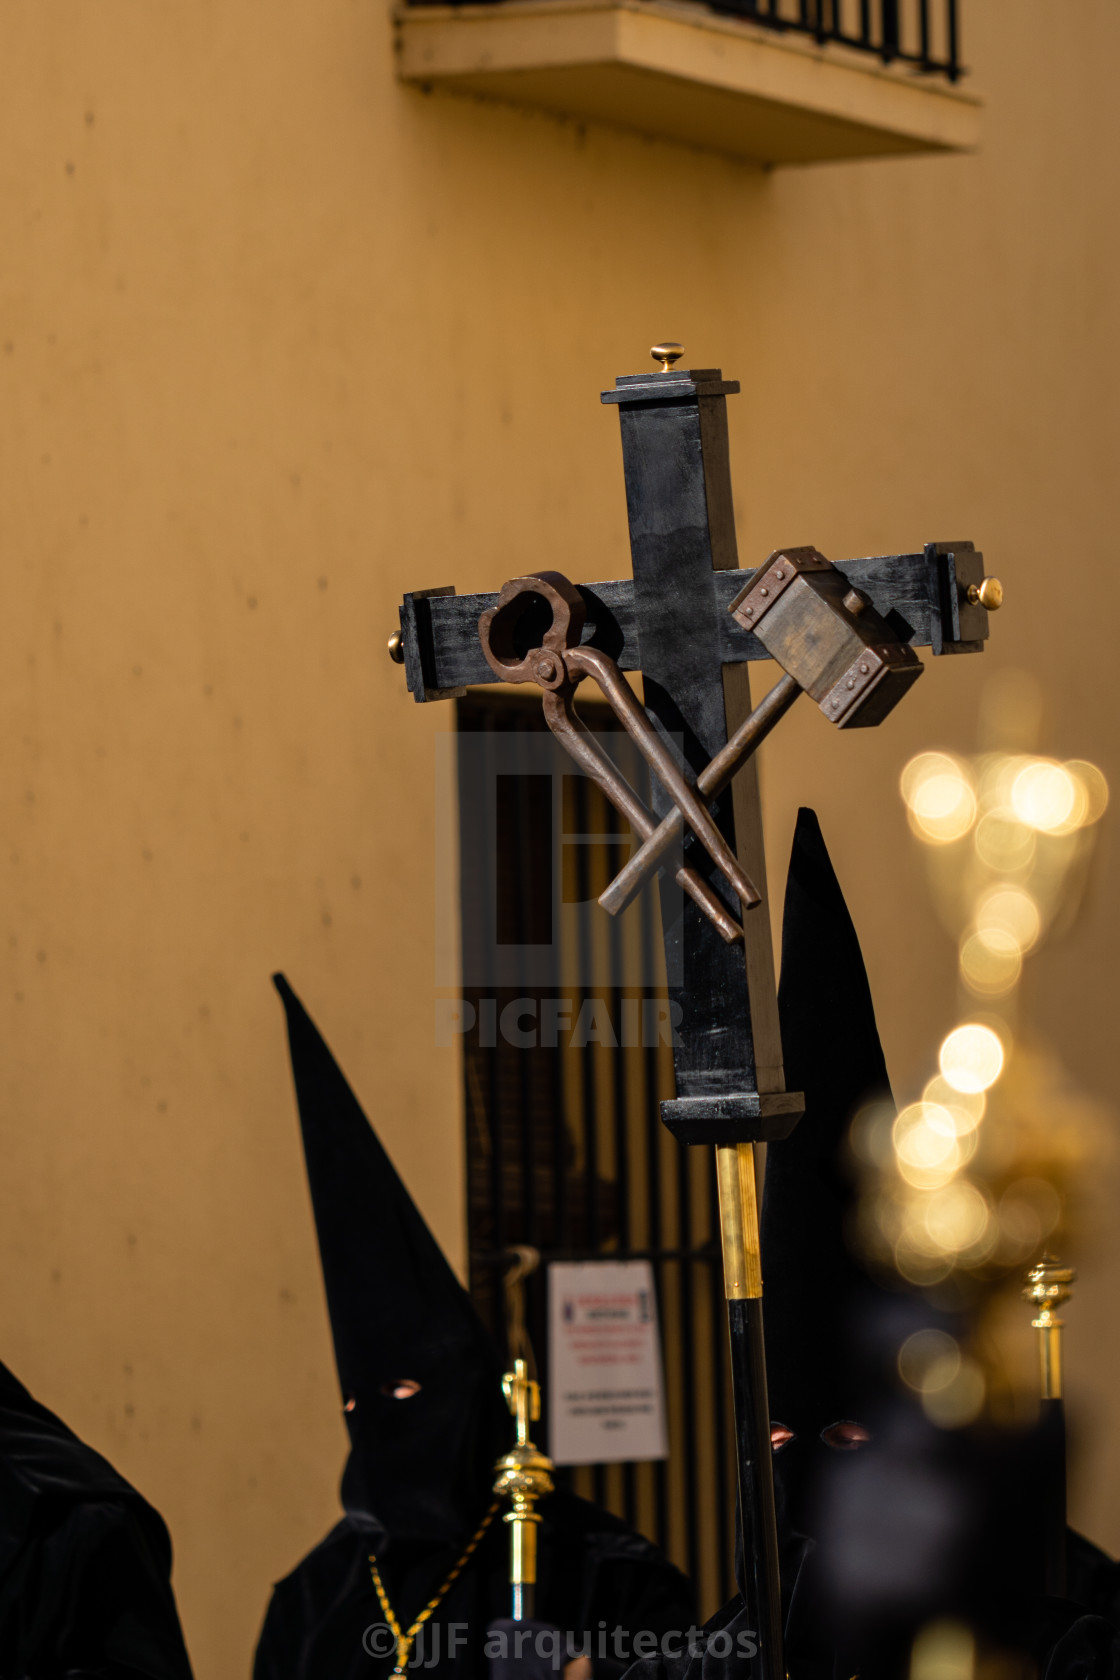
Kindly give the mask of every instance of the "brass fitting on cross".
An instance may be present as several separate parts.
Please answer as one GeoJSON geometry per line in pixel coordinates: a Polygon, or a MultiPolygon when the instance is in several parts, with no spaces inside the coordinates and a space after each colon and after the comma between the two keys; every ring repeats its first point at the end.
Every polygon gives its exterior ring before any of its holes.
{"type": "Polygon", "coordinates": [[[716,1147],[717,1180],[725,1297],[729,1300],[760,1299],[762,1294],[760,1234],[754,1148],[750,1141],[716,1147]]]}
{"type": "Polygon", "coordinates": [[[673,341],[667,341],[651,347],[651,357],[660,363],[660,372],[670,372],[677,361],[682,357],[684,350],[683,344],[673,341]]]}
{"type": "Polygon", "coordinates": [[[1026,1273],[1026,1286],[1022,1292],[1023,1298],[1037,1311],[1031,1325],[1039,1332],[1041,1395],[1044,1400],[1054,1400],[1062,1398],[1061,1333],[1064,1323],[1055,1311],[1071,1297],[1076,1272],[1071,1268],[1063,1267],[1054,1256],[1044,1253],[1041,1260],[1026,1273]]]}
{"type": "Polygon", "coordinates": [[[987,577],[978,585],[974,583],[969,586],[966,596],[970,604],[982,606],[989,613],[999,610],[1004,600],[1003,586],[999,579],[994,577],[987,577]]]}

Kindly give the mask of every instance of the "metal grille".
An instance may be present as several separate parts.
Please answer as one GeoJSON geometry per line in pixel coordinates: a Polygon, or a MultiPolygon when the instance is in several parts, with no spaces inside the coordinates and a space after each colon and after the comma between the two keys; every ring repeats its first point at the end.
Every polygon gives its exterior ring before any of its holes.
{"type": "MultiPolygon", "coordinates": [[[[556,1260],[649,1258],[659,1296],[671,1451],[667,1462],[593,1466],[558,1472],[575,1491],[613,1510],[658,1543],[693,1579],[705,1616],[730,1598],[733,1587],[734,1448],[712,1151],[682,1149],[659,1123],[658,1100],[673,1093],[672,1052],[660,1029],[666,1009],[656,897],[648,892],[617,922],[600,911],[594,900],[630,853],[630,832],[596,786],[581,774],[548,735],[536,697],[471,695],[458,703],[464,1020],[469,1228],[472,1294],[500,1343],[506,1343],[503,1278],[513,1244],[540,1249],[543,1267],[528,1282],[525,1318],[547,1385],[547,1263],[556,1260]]],[[[624,774],[643,793],[644,763],[608,708],[580,704],[589,726],[604,733],[624,774]]]]}
{"type": "MultiPolygon", "coordinates": [[[[707,0],[713,10],[742,17],[771,30],[810,37],[822,45],[832,44],[878,57],[884,64],[901,63],[923,74],[943,76],[954,82],[966,73],[961,61],[958,0],[707,0]]],[[[414,4],[430,4],[432,0],[410,0],[414,4]]]]}
{"type": "Polygon", "coordinates": [[[898,62],[912,66],[921,73],[943,75],[956,82],[965,72],[960,60],[958,0],[709,0],[715,10],[738,15],[775,30],[811,36],[821,44],[835,44],[875,55],[885,63],[898,62]]]}

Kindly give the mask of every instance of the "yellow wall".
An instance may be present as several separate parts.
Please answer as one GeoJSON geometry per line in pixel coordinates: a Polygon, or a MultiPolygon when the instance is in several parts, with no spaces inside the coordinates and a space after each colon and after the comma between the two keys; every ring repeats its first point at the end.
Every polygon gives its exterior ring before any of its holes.
{"type": "MultiPolygon", "coordinates": [[[[343,1441],[272,968],[282,965],[319,1019],[425,1209],[452,1248],[461,1246],[457,1061],[432,1047],[434,735],[451,724],[448,707],[415,708],[382,650],[404,587],[490,588],[531,561],[598,578],[628,569],[616,418],[597,393],[667,332],[744,382],[731,419],[744,564],[781,542],[814,542],[835,557],[971,536],[1009,590],[986,663],[1034,665],[1051,697],[1050,748],[1097,759],[1120,787],[1114,640],[1120,596],[1110,545],[1120,351],[1115,304],[1119,14],[1111,0],[963,0],[966,55],[989,109],[980,155],[767,173],[675,146],[398,86],[383,0],[7,0],[0,99],[0,470],[3,970],[0,974],[0,1355],[160,1505],[176,1538],[176,1588],[200,1677],[243,1676],[268,1589],[332,1520],[343,1441]]],[[[982,660],[941,661],[884,731],[837,742],[809,709],[790,720],[766,762],[773,871],[779,879],[797,801],[817,803],[863,935],[893,1072],[912,1084],[955,1007],[952,950],[936,929],[894,791],[898,766],[922,744],[971,745],[982,660]]],[[[1120,1239],[1089,1258],[1071,1320],[1069,1370],[1098,1457],[1075,1497],[1078,1520],[1120,1550],[1120,1364],[1113,1331],[1120,1239]]],[[[1104,856],[1090,919],[1040,966],[1034,1009],[1089,1089],[1115,1096],[1112,971],[1119,891],[1104,856]]]]}

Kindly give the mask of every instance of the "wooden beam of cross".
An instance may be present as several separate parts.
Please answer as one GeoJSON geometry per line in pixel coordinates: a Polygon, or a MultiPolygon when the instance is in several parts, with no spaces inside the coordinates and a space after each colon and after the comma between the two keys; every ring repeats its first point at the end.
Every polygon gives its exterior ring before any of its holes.
{"type": "MultiPolygon", "coordinates": [[[[763,573],[738,570],[729,466],[726,398],[740,389],[718,371],[674,368],[676,347],[666,347],[660,372],[620,378],[601,398],[620,410],[633,580],[577,586],[584,610],[577,647],[607,656],[621,670],[641,670],[646,718],[686,779],[703,790],[703,773],[750,713],[749,664],[770,655],[761,640],[730,610],[763,573]]],[[[801,1098],[785,1090],[769,918],[763,907],[742,918],[743,948],[722,934],[704,896],[735,904],[717,853],[693,828],[683,836],[684,864],[703,890],[682,894],[675,866],[660,874],[662,928],[675,1028],[676,1097],[661,1104],[662,1119],[682,1142],[715,1144],[734,1395],[747,1600],[758,1630],[760,1680],[785,1680],[764,1350],[754,1144],[788,1134],[802,1110],[801,1098]]],[[[905,644],[931,647],[935,655],[982,651],[999,592],[972,543],[929,543],[916,552],[837,562],[838,571],[905,644]]],[[[450,588],[407,594],[389,652],[402,664],[416,701],[450,697],[501,678],[485,653],[479,630],[499,611],[498,595],[456,596],[450,588]]],[[[765,867],[756,763],[750,758],[727,788],[706,801],[708,813],[764,901],[765,867]]],[[[654,814],[659,823],[680,806],[667,780],[651,777],[654,814]]],[[[535,646],[531,625],[521,628],[526,648],[535,646]]]]}
{"type": "MultiPolygon", "coordinates": [[[[970,543],[928,543],[921,551],[834,562],[854,587],[858,586],[912,647],[930,647],[934,655],[979,652],[988,633],[987,613],[978,596],[986,581],[982,557],[970,543]]],[[[405,666],[407,688],[419,703],[462,696],[468,688],[501,681],[485,660],[477,633],[480,616],[497,605],[497,593],[456,595],[453,586],[407,593],[400,610],[401,628],[391,638],[393,657],[405,666]]],[[[581,642],[604,650],[625,671],[643,669],[632,578],[578,585],[588,611],[581,642]]],[[[771,659],[770,654],[755,635],[743,629],[726,610],[755,574],[733,566],[716,572],[714,587],[722,665],[771,659]]]]}

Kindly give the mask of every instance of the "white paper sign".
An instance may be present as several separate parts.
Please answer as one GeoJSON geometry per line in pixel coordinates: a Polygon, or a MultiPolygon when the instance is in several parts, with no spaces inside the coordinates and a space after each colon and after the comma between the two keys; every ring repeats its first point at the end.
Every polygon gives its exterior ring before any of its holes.
{"type": "Polygon", "coordinates": [[[653,1275],[649,1261],[598,1261],[586,1263],[556,1263],[549,1266],[549,1452],[556,1464],[573,1464],[662,1459],[668,1456],[663,1376],[653,1275]]]}

